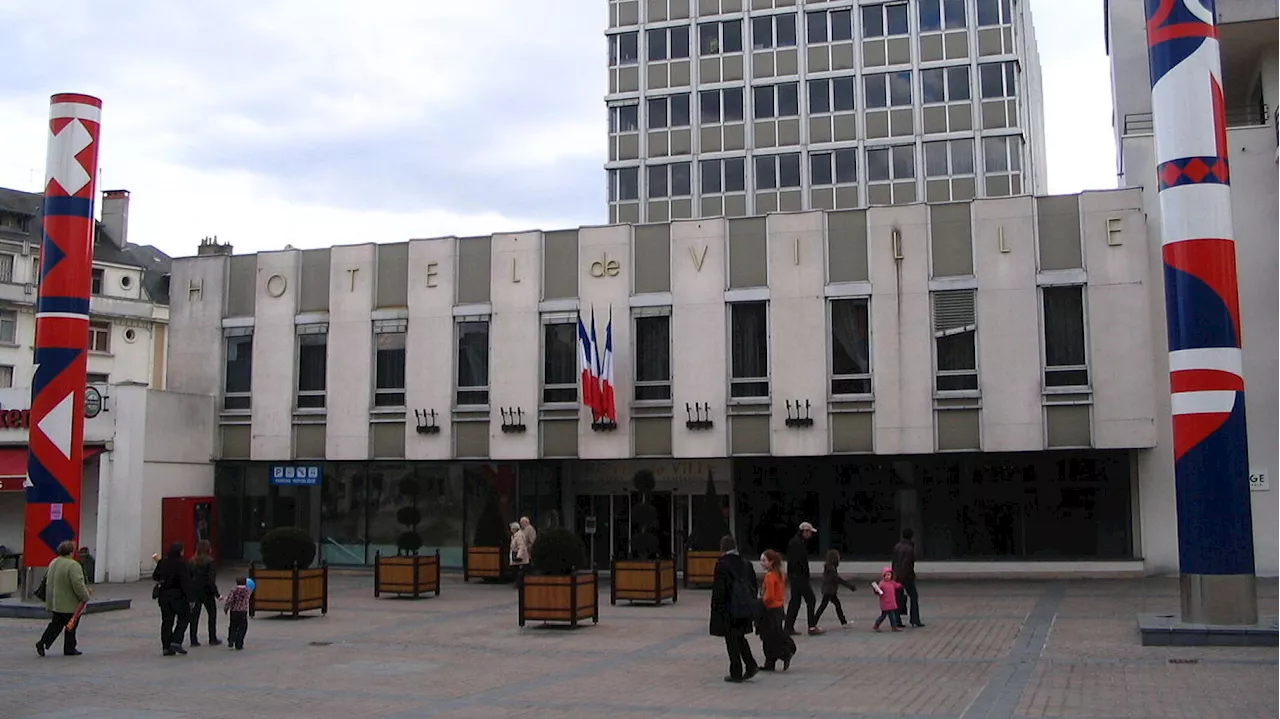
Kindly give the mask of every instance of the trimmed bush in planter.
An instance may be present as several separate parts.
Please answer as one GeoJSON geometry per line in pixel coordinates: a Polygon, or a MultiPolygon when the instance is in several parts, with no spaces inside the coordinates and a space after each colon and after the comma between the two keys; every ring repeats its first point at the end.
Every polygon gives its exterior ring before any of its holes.
{"type": "Polygon", "coordinates": [[[421,536],[417,530],[417,525],[422,521],[422,514],[417,506],[420,489],[417,480],[411,476],[400,481],[398,488],[400,495],[408,499],[411,504],[398,508],[396,515],[397,522],[406,526],[406,530],[397,537],[397,549],[399,555],[416,555],[422,546],[423,542],[421,536]]]}
{"type": "Polygon", "coordinates": [[[542,531],[534,545],[531,563],[534,571],[524,577],[520,587],[518,623],[523,627],[528,620],[567,623],[574,627],[588,618],[598,623],[598,573],[594,570],[582,571],[577,568],[587,565],[585,546],[575,533],[563,528],[551,528],[542,531]]]}
{"type": "Polygon", "coordinates": [[[618,600],[650,602],[660,604],[666,599],[670,599],[674,602],[678,601],[678,594],[675,561],[670,559],[652,560],[624,560],[615,559],[612,564],[610,591],[610,603],[616,605],[618,600]]]}
{"type": "Polygon", "coordinates": [[[466,546],[464,553],[464,582],[477,578],[484,580],[497,580],[507,577],[510,573],[510,559],[509,552],[510,542],[507,524],[502,518],[497,496],[491,493],[477,521],[473,544],[466,546]]]}
{"type": "Polygon", "coordinates": [[[708,587],[713,583],[715,565],[720,556],[719,545],[720,539],[728,533],[728,528],[715,487],[712,475],[709,472],[704,498],[698,514],[694,518],[694,530],[692,546],[685,551],[683,583],[686,588],[691,586],[708,587]]]}
{"type": "Polygon", "coordinates": [[[250,565],[249,574],[256,586],[250,597],[249,612],[251,616],[260,611],[273,611],[298,617],[301,612],[318,610],[327,615],[328,566],[310,568],[316,556],[316,544],[308,533],[298,527],[279,527],[266,532],[261,541],[261,551],[265,568],[259,568],[255,562],[250,565]]]}
{"type": "Polygon", "coordinates": [[[656,486],[656,479],[651,471],[643,468],[634,475],[632,482],[640,501],[632,508],[632,525],[636,529],[631,539],[631,559],[615,559],[611,567],[611,583],[610,598],[611,604],[616,604],[619,599],[650,602],[660,605],[666,598],[677,602],[676,569],[674,561],[660,558],[661,552],[660,541],[657,534],[658,514],[651,502],[652,493],[656,486]]]}
{"type": "Polygon", "coordinates": [[[411,595],[415,599],[423,594],[432,593],[439,597],[440,591],[440,555],[438,549],[435,554],[422,556],[416,554],[410,555],[382,556],[380,552],[375,555],[374,576],[374,597],[378,597],[383,593],[390,593],[400,595],[411,595]]]}

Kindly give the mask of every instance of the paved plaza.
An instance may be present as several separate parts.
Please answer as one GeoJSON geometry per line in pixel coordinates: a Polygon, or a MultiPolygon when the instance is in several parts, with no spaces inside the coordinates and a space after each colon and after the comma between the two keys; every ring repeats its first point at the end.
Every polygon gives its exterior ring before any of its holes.
{"type": "MultiPolygon", "coordinates": [[[[833,616],[824,617],[826,636],[797,638],[799,651],[790,673],[764,674],[741,686],[722,682],[727,669],[722,642],[707,635],[708,592],[689,590],[675,606],[609,606],[607,587],[602,586],[602,621],[576,630],[516,626],[516,593],[506,585],[464,585],[458,575],[446,575],[441,597],[416,600],[373,599],[370,573],[334,573],[329,614],[295,621],[260,615],[251,622],[245,652],[203,646],[184,657],[160,656],[157,609],[149,597],[150,583],[97,586],[98,597],[131,597],[132,610],[87,616],[79,634],[84,657],[63,658],[58,643],[44,660],[32,648],[44,622],[0,619],[0,672],[5,684],[0,717],[19,719],[176,719],[217,718],[467,719],[525,717],[625,719],[659,717],[756,717],[846,719],[860,717],[1241,719],[1277,716],[1277,650],[1273,648],[1145,648],[1140,646],[1135,618],[1139,612],[1177,612],[1176,580],[1041,582],[925,582],[920,585],[926,628],[874,634],[869,627],[877,612],[868,587],[843,600],[855,624],[842,632],[833,616]]],[[[1269,613],[1277,608],[1277,582],[1261,581],[1260,604],[1269,613]]]]}

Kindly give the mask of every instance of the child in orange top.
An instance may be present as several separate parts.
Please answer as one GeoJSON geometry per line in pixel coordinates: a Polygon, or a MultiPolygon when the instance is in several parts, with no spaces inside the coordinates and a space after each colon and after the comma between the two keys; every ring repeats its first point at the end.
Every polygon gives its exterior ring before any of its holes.
{"type": "Polygon", "coordinates": [[[891,568],[885,567],[882,572],[880,581],[871,583],[873,590],[879,599],[881,614],[875,622],[873,627],[874,631],[879,632],[881,623],[888,617],[891,627],[894,632],[902,631],[902,624],[899,613],[898,598],[898,592],[902,585],[894,580],[891,568]]]}
{"type": "Polygon", "coordinates": [[[783,607],[785,596],[785,581],[783,577],[781,556],[775,550],[766,550],[761,557],[761,565],[765,572],[762,588],[763,602],[765,609],[764,616],[757,625],[757,633],[761,636],[764,652],[765,662],[761,669],[774,672],[778,660],[783,661],[783,670],[786,671],[795,652],[795,643],[783,628],[784,614],[783,607]]]}

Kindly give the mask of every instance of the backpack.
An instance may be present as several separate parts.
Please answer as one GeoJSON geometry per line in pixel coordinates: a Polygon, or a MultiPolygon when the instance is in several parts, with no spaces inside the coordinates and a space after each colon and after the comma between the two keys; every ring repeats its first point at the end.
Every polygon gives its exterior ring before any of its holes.
{"type": "Polygon", "coordinates": [[[738,577],[734,577],[730,587],[728,599],[728,608],[731,618],[738,620],[755,620],[763,616],[763,603],[751,590],[747,582],[738,577]]]}

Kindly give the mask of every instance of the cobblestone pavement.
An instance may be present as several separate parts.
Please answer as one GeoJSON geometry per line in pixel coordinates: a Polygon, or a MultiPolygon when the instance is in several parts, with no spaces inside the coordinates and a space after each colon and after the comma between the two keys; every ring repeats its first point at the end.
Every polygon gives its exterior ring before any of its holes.
{"type": "MultiPolygon", "coordinates": [[[[85,617],[79,634],[84,657],[62,657],[58,646],[41,660],[32,648],[44,622],[0,619],[1,718],[10,719],[117,719],[276,718],[409,719],[729,717],[1028,719],[1039,717],[1237,719],[1278,716],[1276,648],[1142,648],[1136,626],[1137,613],[1178,610],[1174,580],[1047,582],[922,582],[925,628],[896,633],[869,631],[877,612],[869,590],[842,597],[854,625],[843,632],[829,614],[825,636],[797,638],[799,652],[790,672],[761,676],[744,685],[726,685],[723,643],[707,635],[708,591],[687,591],[674,606],[610,606],[603,587],[601,623],[574,631],[516,624],[516,594],[509,585],[463,585],[460,577],[447,575],[441,597],[417,600],[373,599],[369,573],[333,574],[329,616],[292,620],[261,615],[251,621],[245,652],[203,646],[184,657],[162,657],[158,643],[158,611],[145,584],[97,586],[99,597],[131,596],[132,610],[85,617]]],[[[1260,606],[1276,611],[1276,581],[1261,582],[1260,606]]]]}

